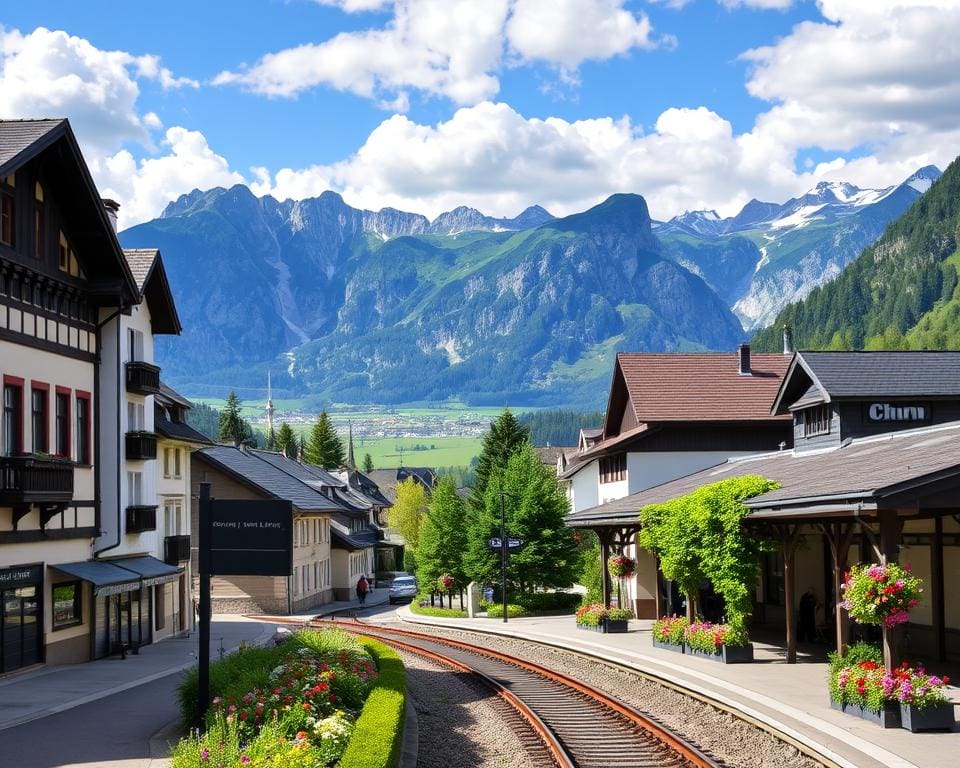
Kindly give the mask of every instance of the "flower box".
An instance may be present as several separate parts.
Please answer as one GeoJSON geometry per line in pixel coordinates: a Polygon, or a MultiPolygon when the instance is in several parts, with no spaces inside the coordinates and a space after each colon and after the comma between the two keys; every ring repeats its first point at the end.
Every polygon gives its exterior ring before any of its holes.
{"type": "Polygon", "coordinates": [[[753,662],[754,658],[753,645],[750,643],[744,646],[729,646],[725,645],[718,647],[717,651],[713,653],[709,653],[690,647],[689,645],[685,647],[685,653],[690,655],[721,662],[725,664],[740,663],[748,663],[753,662]]]}
{"type": "Polygon", "coordinates": [[[628,632],[628,620],[614,620],[606,619],[603,624],[603,632],[610,633],[624,633],[628,632]]]}
{"type": "Polygon", "coordinates": [[[579,630],[582,630],[595,632],[599,632],[601,633],[605,631],[602,624],[596,626],[577,623],[576,625],[579,630]]]}
{"type": "Polygon", "coordinates": [[[951,730],[955,723],[954,712],[954,706],[951,701],[920,708],[910,704],[900,704],[900,718],[902,727],[912,732],[939,730],[951,730]]]}
{"type": "Polygon", "coordinates": [[[885,702],[883,708],[877,712],[852,703],[840,703],[831,699],[831,708],[877,724],[884,728],[899,728],[901,724],[900,706],[892,702],[885,702]]]}
{"type": "Polygon", "coordinates": [[[682,644],[674,644],[661,641],[656,638],[653,638],[653,647],[672,651],[680,653],[685,653],[685,646],[682,644]]]}

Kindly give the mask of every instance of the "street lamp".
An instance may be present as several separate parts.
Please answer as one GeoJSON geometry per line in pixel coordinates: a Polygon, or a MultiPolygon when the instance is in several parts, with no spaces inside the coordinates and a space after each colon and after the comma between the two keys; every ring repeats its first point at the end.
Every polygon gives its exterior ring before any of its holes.
{"type": "Polygon", "coordinates": [[[513,498],[512,494],[501,490],[498,494],[501,503],[500,518],[501,569],[501,581],[503,620],[505,624],[508,620],[507,577],[508,541],[505,528],[505,497],[513,498]]]}

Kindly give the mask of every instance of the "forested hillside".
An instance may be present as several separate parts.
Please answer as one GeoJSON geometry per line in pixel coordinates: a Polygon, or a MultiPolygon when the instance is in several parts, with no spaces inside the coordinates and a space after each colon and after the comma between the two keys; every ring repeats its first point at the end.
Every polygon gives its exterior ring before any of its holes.
{"type": "Polygon", "coordinates": [[[879,240],[866,250],[834,281],[814,290],[805,300],[790,305],[779,314],[774,324],[756,334],[752,343],[757,349],[774,351],[780,348],[782,327],[786,324],[793,326],[795,343],[799,349],[839,349],[960,348],[960,296],[957,291],[960,256],[956,247],[960,236],[960,161],[955,160],[937,182],[901,217],[889,225],[879,240]]]}
{"type": "Polygon", "coordinates": [[[586,413],[556,409],[551,409],[524,413],[518,417],[519,422],[529,429],[531,442],[536,446],[549,446],[572,447],[578,445],[579,433],[582,428],[599,427],[603,425],[604,413],[600,411],[586,413]]]}

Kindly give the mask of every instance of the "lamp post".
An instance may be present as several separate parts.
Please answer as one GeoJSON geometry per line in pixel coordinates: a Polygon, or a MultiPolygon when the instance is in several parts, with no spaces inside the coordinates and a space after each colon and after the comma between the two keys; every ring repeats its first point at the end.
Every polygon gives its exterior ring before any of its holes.
{"type": "Polygon", "coordinates": [[[508,620],[507,577],[508,547],[508,540],[506,535],[505,522],[505,497],[513,497],[509,493],[502,491],[497,493],[501,501],[500,520],[501,567],[501,582],[503,621],[505,624],[508,620]]]}

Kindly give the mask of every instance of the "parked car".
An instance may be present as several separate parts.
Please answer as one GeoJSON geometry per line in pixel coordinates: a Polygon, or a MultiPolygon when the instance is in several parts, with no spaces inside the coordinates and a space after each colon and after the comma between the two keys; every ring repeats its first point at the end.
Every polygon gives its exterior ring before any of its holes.
{"type": "Polygon", "coordinates": [[[415,577],[411,576],[397,576],[392,582],[388,591],[389,604],[395,604],[400,601],[412,601],[418,593],[418,589],[415,577]]]}

